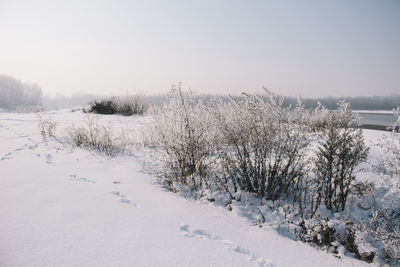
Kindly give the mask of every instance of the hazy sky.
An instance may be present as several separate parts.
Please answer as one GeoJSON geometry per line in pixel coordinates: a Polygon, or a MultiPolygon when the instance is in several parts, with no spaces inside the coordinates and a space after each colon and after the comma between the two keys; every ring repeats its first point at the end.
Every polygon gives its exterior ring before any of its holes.
{"type": "Polygon", "coordinates": [[[8,74],[20,79],[35,82],[47,93],[58,93],[70,94],[78,92],[118,94],[128,92],[166,92],[173,83],[183,82],[183,86],[201,93],[236,93],[259,90],[263,85],[280,94],[309,96],[384,95],[400,92],[400,0],[373,1],[365,0],[319,1],[204,0],[192,1],[175,0],[145,1],[70,1],[0,0],[0,74],[8,74]]]}

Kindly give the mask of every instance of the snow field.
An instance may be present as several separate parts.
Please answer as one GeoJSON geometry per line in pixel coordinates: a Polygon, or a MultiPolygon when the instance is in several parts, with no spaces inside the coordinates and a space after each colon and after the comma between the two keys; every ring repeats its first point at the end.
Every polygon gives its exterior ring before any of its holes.
{"type": "MultiPolygon", "coordinates": [[[[0,113],[0,266],[362,266],[366,263],[347,257],[339,259],[328,253],[279,235],[272,227],[259,228],[239,214],[214,205],[182,198],[159,187],[155,178],[142,172],[143,160],[133,147],[132,154],[109,159],[94,152],[77,149],[51,140],[47,143],[43,142],[38,129],[35,114],[0,113]]],[[[59,125],[59,131],[74,124],[83,123],[84,114],[64,110],[50,114],[59,125]]],[[[115,125],[124,125],[139,139],[141,125],[145,124],[148,118],[144,117],[122,118],[118,116],[104,117],[115,125]]]]}

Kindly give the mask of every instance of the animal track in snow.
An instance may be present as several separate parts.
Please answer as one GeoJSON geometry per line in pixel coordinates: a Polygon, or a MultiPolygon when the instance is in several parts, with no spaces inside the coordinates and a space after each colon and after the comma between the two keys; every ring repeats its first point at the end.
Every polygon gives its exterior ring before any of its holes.
{"type": "Polygon", "coordinates": [[[53,156],[49,154],[47,154],[46,157],[46,163],[51,165],[55,165],[53,158],[53,156]]]}
{"type": "Polygon", "coordinates": [[[139,205],[133,202],[125,195],[118,191],[113,191],[109,193],[116,196],[117,196],[117,200],[118,200],[123,203],[131,205],[135,207],[140,207],[139,205]]]}
{"type": "Polygon", "coordinates": [[[24,144],[23,146],[15,149],[14,151],[18,151],[18,152],[23,150],[23,149],[27,147],[27,144],[24,144]]]}
{"type": "Polygon", "coordinates": [[[97,181],[92,180],[82,177],[80,177],[75,174],[71,175],[68,176],[71,177],[70,180],[75,181],[81,182],[92,183],[97,183],[97,181]]]}
{"type": "Polygon", "coordinates": [[[28,145],[27,148],[31,150],[33,150],[37,148],[38,146],[38,144],[34,144],[32,145],[28,145]]]}
{"type": "Polygon", "coordinates": [[[8,159],[12,159],[12,152],[8,152],[10,153],[6,153],[0,160],[1,161],[8,159]]]}
{"type": "Polygon", "coordinates": [[[178,229],[181,232],[188,237],[192,237],[204,239],[213,241],[218,243],[223,244],[226,249],[248,256],[248,260],[254,263],[258,266],[267,267],[271,267],[275,266],[271,263],[271,260],[263,258],[264,257],[259,257],[254,254],[249,250],[244,248],[229,241],[219,237],[205,230],[199,229],[191,231],[188,224],[181,224],[178,229]]]}
{"type": "Polygon", "coordinates": [[[13,157],[11,156],[15,153],[13,152],[20,152],[24,150],[25,149],[35,150],[38,146],[37,144],[27,145],[29,144],[24,144],[23,146],[16,148],[11,152],[6,153],[1,159],[0,157],[0,161],[8,159],[12,159],[13,157]]]}
{"type": "Polygon", "coordinates": [[[27,148],[28,149],[33,150],[37,148],[38,146],[39,145],[35,144],[27,145],[29,144],[25,144],[20,147],[16,148],[11,152],[7,152],[9,153],[4,154],[3,158],[0,159],[2,160],[12,158],[11,155],[15,152],[20,152],[27,148]]]}

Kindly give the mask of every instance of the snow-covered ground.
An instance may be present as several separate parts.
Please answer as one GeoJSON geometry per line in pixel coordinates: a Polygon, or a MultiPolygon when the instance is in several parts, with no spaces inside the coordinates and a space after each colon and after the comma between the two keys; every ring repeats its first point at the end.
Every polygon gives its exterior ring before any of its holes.
{"type": "MultiPolygon", "coordinates": [[[[368,264],[349,257],[339,258],[300,242],[296,242],[277,233],[274,228],[266,226],[260,228],[244,217],[210,202],[193,201],[164,190],[158,184],[155,178],[143,172],[143,153],[133,150],[131,154],[110,159],[96,153],[71,147],[52,140],[47,143],[43,141],[38,129],[37,116],[32,114],[0,113],[0,266],[363,266],[368,264]]],[[[65,110],[49,113],[58,124],[58,132],[62,135],[63,128],[83,123],[85,114],[65,110]]],[[[140,140],[141,126],[149,119],[145,117],[131,117],[107,116],[105,119],[124,126],[140,140]]],[[[376,138],[380,133],[373,131],[366,131],[367,137],[376,138]]]]}

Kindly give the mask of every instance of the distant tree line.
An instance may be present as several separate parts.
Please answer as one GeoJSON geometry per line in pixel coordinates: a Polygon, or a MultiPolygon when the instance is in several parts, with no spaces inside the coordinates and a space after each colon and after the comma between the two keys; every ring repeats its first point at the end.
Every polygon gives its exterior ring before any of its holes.
{"type": "Polygon", "coordinates": [[[41,104],[42,90],[38,85],[28,82],[23,82],[11,76],[5,75],[0,75],[0,108],[13,109],[20,107],[36,106],[41,104]]]}
{"type": "MultiPolygon", "coordinates": [[[[25,107],[34,106],[42,104],[46,108],[64,108],[81,106],[100,98],[94,94],[85,94],[81,93],[68,97],[59,94],[53,97],[42,97],[42,89],[36,84],[28,82],[23,82],[11,76],[0,74],[0,108],[13,109],[20,107],[25,107]]],[[[346,97],[303,98],[303,103],[306,108],[316,108],[319,102],[328,109],[337,109],[337,102],[344,101],[349,102],[353,110],[391,110],[400,105],[400,95],[396,95],[386,96],[368,96],[346,97]]],[[[147,102],[156,106],[160,106],[168,101],[168,96],[165,94],[158,94],[156,95],[148,95],[144,97],[147,102]]],[[[228,102],[230,98],[228,96],[205,94],[195,96],[207,102],[212,98],[218,98],[224,102],[228,102]]],[[[286,96],[282,105],[286,107],[290,106],[295,107],[298,98],[291,96],[286,96]]],[[[242,99],[244,96],[233,96],[238,99],[242,99]]]]}

